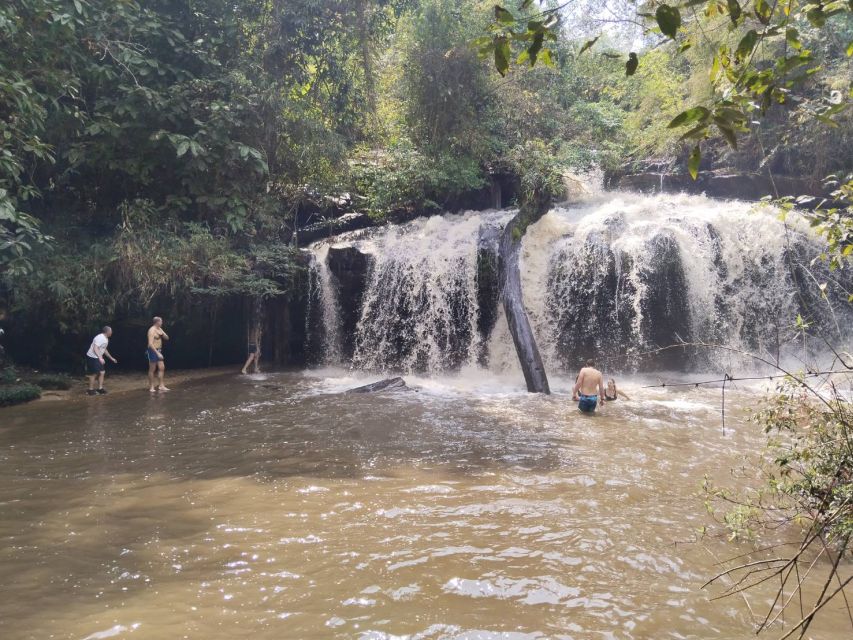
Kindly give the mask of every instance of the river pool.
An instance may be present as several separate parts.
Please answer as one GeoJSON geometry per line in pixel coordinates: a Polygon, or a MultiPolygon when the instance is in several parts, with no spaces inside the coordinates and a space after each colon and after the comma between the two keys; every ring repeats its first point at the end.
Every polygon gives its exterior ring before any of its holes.
{"type": "MultiPolygon", "coordinates": [[[[765,437],[746,417],[761,393],[749,388],[727,389],[726,430],[721,426],[719,389],[640,389],[641,379],[625,383],[633,401],[613,403],[595,417],[582,416],[569,404],[567,380],[552,381],[556,394],[546,398],[517,391],[519,385],[477,374],[441,379],[406,378],[413,390],[378,394],[343,394],[345,389],[371,380],[329,370],[208,378],[153,397],[144,391],[59,403],[44,402],[0,411],[0,635],[3,639],[352,638],[447,638],[524,640],[538,638],[745,638],[753,633],[752,617],[742,598],[712,601],[703,583],[719,570],[718,560],[750,550],[696,534],[709,520],[703,506],[702,477],[732,485],[732,470],[760,453],[765,437]]],[[[848,638],[844,614],[835,606],[812,631],[815,638],[848,638]]],[[[775,589],[769,585],[749,598],[757,614],[775,589]]]]}

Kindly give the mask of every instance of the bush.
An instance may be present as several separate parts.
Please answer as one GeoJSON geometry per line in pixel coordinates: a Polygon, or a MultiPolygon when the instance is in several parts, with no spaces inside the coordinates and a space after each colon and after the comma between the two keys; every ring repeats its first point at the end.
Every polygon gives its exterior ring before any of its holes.
{"type": "Polygon", "coordinates": [[[30,377],[27,381],[32,384],[36,385],[44,390],[67,390],[71,388],[72,384],[72,380],[67,376],[59,374],[42,374],[30,377]]]}
{"type": "Polygon", "coordinates": [[[352,163],[352,175],[356,191],[365,198],[367,211],[374,220],[381,221],[391,214],[406,211],[428,212],[441,211],[447,201],[468,191],[482,188],[485,183],[484,173],[473,159],[446,155],[434,157],[423,154],[405,140],[381,153],[364,154],[352,163]]]}
{"type": "Polygon", "coordinates": [[[41,389],[35,385],[29,384],[16,384],[18,385],[0,386],[0,406],[7,406],[27,402],[41,397],[41,389]]]}
{"type": "Polygon", "coordinates": [[[16,370],[13,366],[8,366],[0,370],[0,384],[11,384],[15,383],[18,379],[18,374],[16,370]]]}

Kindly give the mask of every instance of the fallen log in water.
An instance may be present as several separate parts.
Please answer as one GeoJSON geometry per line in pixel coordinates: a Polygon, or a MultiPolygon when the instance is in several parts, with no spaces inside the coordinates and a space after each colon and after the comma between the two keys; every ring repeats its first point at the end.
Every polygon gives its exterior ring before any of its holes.
{"type": "Polygon", "coordinates": [[[369,384],[348,390],[347,393],[368,393],[388,390],[392,390],[406,388],[406,383],[402,377],[394,377],[385,379],[369,384]]]}
{"type": "Polygon", "coordinates": [[[502,289],[502,298],[509,328],[529,392],[550,394],[550,389],[546,373],[524,305],[518,261],[523,234],[532,220],[525,220],[521,212],[506,224],[501,237],[499,259],[500,278],[502,289]]]}

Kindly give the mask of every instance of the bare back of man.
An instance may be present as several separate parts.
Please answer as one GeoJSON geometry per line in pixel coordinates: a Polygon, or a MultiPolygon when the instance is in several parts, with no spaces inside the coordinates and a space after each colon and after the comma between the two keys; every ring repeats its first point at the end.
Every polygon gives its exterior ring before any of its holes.
{"type": "Polygon", "coordinates": [[[595,368],[593,360],[588,360],[585,367],[580,370],[573,390],[573,394],[578,397],[579,402],[578,407],[581,411],[589,413],[594,412],[599,402],[604,404],[604,393],[603,376],[601,372],[595,368]]]}

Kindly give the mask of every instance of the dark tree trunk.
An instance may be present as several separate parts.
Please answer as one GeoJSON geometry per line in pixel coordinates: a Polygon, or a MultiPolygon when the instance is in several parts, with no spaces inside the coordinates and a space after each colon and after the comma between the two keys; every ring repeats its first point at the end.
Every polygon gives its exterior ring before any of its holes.
{"type": "Polygon", "coordinates": [[[502,298],[509,328],[529,392],[550,394],[550,389],[546,373],[524,305],[518,261],[522,237],[528,225],[543,215],[544,211],[533,219],[528,218],[522,213],[517,214],[506,226],[501,236],[499,265],[502,290],[502,298]]]}

